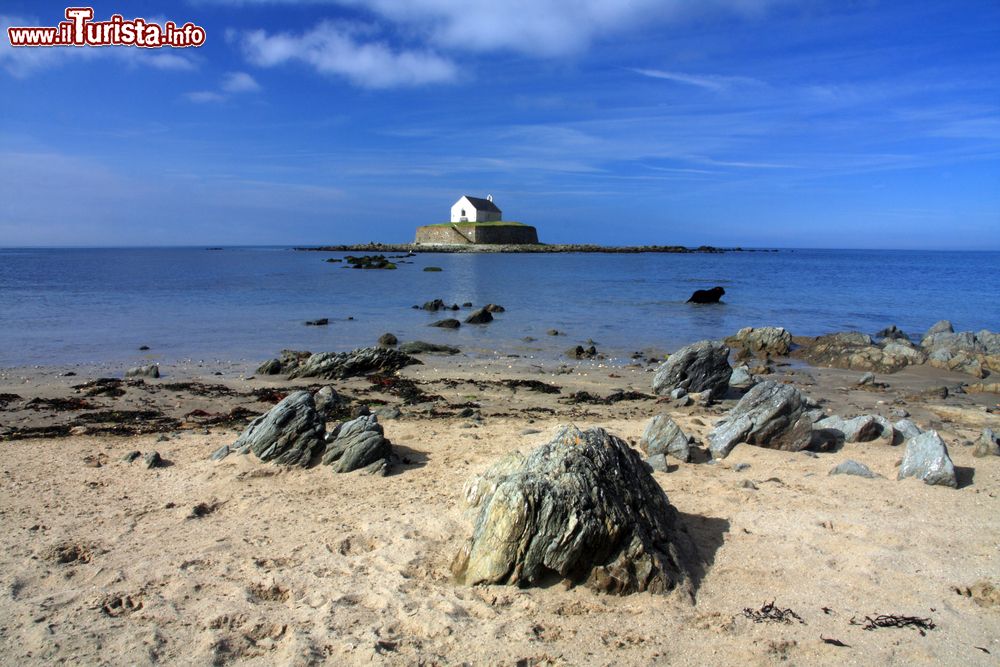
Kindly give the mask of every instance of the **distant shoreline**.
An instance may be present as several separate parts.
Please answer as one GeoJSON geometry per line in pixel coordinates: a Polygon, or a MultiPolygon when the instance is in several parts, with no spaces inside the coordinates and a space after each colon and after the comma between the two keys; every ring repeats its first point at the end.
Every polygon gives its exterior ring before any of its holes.
{"type": "Polygon", "coordinates": [[[737,252],[778,252],[778,249],[745,249],[740,247],[726,248],[719,248],[711,246],[701,246],[694,248],[679,246],[645,245],[639,246],[608,246],[589,244],[532,244],[528,245],[498,244],[438,245],[407,243],[400,244],[369,243],[365,244],[349,244],[294,247],[295,251],[352,252],[381,252],[444,253],[620,253],[624,254],[647,253],[714,253],[737,252]]]}

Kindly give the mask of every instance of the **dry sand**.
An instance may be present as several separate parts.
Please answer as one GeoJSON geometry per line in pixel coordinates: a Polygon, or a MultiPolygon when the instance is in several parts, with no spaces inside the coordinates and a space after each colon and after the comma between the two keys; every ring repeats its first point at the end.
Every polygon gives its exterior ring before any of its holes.
{"type": "MultiPolygon", "coordinates": [[[[733,400],[716,407],[673,409],[650,399],[595,406],[568,405],[559,399],[578,389],[605,395],[618,388],[649,392],[650,373],[644,368],[609,368],[587,361],[564,370],[535,368],[519,360],[428,360],[428,365],[402,371],[447,404],[480,403],[483,420],[429,416],[425,405],[402,406],[403,418],[383,421],[386,434],[409,461],[387,477],[333,474],[326,468],[288,470],[236,455],[214,464],[207,454],[236,438],[240,425],[201,427],[189,421],[167,435],[41,437],[0,443],[0,559],[0,662],[6,664],[69,663],[408,664],[935,664],[996,665],[1000,659],[1000,606],[983,606],[960,592],[980,580],[1000,582],[1000,457],[975,458],[967,445],[983,425],[1000,426],[994,394],[905,402],[918,425],[940,429],[963,482],[959,490],[894,479],[902,448],[868,442],[814,457],[741,445],[724,462],[678,465],[670,473],[654,473],[697,541],[702,560],[695,604],[671,595],[606,596],[581,588],[464,587],[450,580],[449,563],[471,528],[460,501],[465,480],[513,448],[527,450],[547,440],[561,423],[603,427],[635,444],[649,416],[664,410],[701,440],[733,400]],[[850,621],[882,612],[930,617],[937,626],[922,636],[913,628],[865,630],[850,621]],[[434,382],[442,378],[533,378],[561,386],[561,396],[495,386],[434,382]],[[741,613],[770,601],[796,612],[804,623],[756,625],[741,613]],[[866,463],[884,479],[830,476],[827,471],[848,457],[866,463]],[[119,461],[129,450],[155,450],[171,463],[157,470],[119,461]]],[[[779,373],[841,416],[888,409],[916,390],[969,379],[921,367],[881,378],[892,386],[885,392],[860,391],[853,385],[860,373],[795,367],[779,373]]],[[[239,404],[259,413],[269,406],[242,396],[212,397],[130,388],[124,397],[94,399],[107,408],[155,407],[180,418],[194,408],[221,413],[239,404]]],[[[0,389],[27,398],[77,395],[69,387],[89,377],[61,377],[57,369],[5,374],[0,389]]],[[[0,416],[3,426],[54,423],[63,415],[15,409],[13,402],[0,416]]],[[[287,383],[213,376],[204,368],[185,371],[242,391],[287,383]]],[[[365,380],[332,383],[339,391],[365,399],[365,380]]]]}

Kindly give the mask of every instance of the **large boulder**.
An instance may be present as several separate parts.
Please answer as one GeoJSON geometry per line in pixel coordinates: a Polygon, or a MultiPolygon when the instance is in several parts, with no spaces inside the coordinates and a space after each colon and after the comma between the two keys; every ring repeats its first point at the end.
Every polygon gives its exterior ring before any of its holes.
{"type": "Polygon", "coordinates": [[[481,584],[540,585],[555,578],[610,593],[624,594],[645,591],[660,593],[676,590],[692,595],[691,572],[696,556],[695,548],[676,512],[635,451],[622,440],[597,427],[583,432],[567,426],[551,441],[525,456],[514,452],[465,485],[466,502],[477,515],[472,535],[453,561],[452,570],[458,580],[469,585],[481,584]]]}
{"type": "Polygon", "coordinates": [[[383,467],[392,455],[391,443],[384,437],[384,432],[375,415],[368,414],[343,423],[334,428],[327,437],[328,443],[319,461],[324,465],[330,465],[336,473],[345,473],[364,468],[383,467]]]}
{"type": "Polygon", "coordinates": [[[789,451],[801,451],[810,445],[813,419],[810,413],[811,403],[803,394],[793,387],[772,381],[765,381],[756,385],[745,394],[737,404],[709,434],[709,448],[714,459],[725,458],[739,442],[743,442],[767,448],[789,451]]]}
{"type": "Polygon", "coordinates": [[[728,361],[729,347],[716,341],[704,340],[677,350],[659,367],[654,377],[652,386],[655,393],[659,395],[667,395],[678,386],[689,393],[708,392],[710,398],[719,397],[727,391],[732,369],[728,361]]]}
{"type": "Polygon", "coordinates": [[[725,343],[735,349],[740,348],[753,355],[760,356],[772,355],[783,356],[787,355],[791,349],[792,337],[788,331],[781,327],[747,327],[740,330],[734,335],[725,339],[725,343]]]}
{"type": "Polygon", "coordinates": [[[230,453],[252,453],[262,461],[269,461],[279,464],[306,467],[324,445],[325,421],[317,411],[312,394],[307,391],[298,391],[289,395],[266,413],[252,421],[233,444],[216,451],[212,458],[218,460],[230,453]]]}
{"type": "Polygon", "coordinates": [[[907,440],[904,457],[899,469],[897,479],[912,477],[919,479],[930,485],[940,485],[957,488],[957,480],[954,466],[948,453],[947,447],[936,431],[931,430],[907,440]]]}
{"type": "Polygon", "coordinates": [[[655,470],[666,470],[665,456],[669,455],[687,463],[691,457],[689,438],[668,415],[662,414],[653,417],[648,423],[641,438],[639,445],[647,456],[647,461],[655,470]]]}
{"type": "Polygon", "coordinates": [[[417,359],[399,350],[377,347],[369,347],[341,353],[327,352],[310,355],[293,368],[286,370],[289,379],[313,377],[328,379],[340,379],[370,374],[376,372],[392,372],[409,365],[422,363],[417,359]]]}

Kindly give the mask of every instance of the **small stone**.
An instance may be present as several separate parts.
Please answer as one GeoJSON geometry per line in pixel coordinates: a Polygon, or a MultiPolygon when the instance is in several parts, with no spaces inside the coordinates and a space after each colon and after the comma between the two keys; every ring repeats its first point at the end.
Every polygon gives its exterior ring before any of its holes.
{"type": "Polygon", "coordinates": [[[165,463],[158,452],[153,451],[146,454],[143,458],[145,466],[148,469],[163,467],[165,463]]]}
{"type": "Polygon", "coordinates": [[[126,463],[131,463],[140,458],[141,458],[142,454],[139,450],[133,450],[123,456],[121,460],[126,463]]]}
{"type": "Polygon", "coordinates": [[[378,346],[385,348],[390,348],[395,347],[398,343],[398,338],[394,334],[390,333],[385,333],[380,336],[377,342],[378,346]]]}
{"type": "Polygon", "coordinates": [[[989,456],[1000,456],[1000,439],[991,428],[984,428],[980,436],[975,443],[975,447],[973,454],[976,458],[981,458],[989,456]]]}
{"type": "Polygon", "coordinates": [[[738,487],[750,490],[758,490],[757,485],[753,481],[748,479],[745,479],[738,483],[738,487]]]}
{"type": "Polygon", "coordinates": [[[491,322],[494,319],[491,313],[484,308],[481,308],[471,313],[464,321],[468,324],[483,324],[491,322]]]}
{"type": "Polygon", "coordinates": [[[639,444],[640,448],[650,457],[658,455],[669,455],[682,461],[689,462],[691,455],[689,444],[689,438],[667,414],[661,414],[653,417],[647,424],[639,444]]]}
{"type": "Polygon", "coordinates": [[[830,470],[829,475],[838,475],[843,474],[857,476],[872,479],[880,477],[863,464],[852,460],[846,460],[830,470]]]}
{"type": "Polygon", "coordinates": [[[867,385],[871,385],[875,384],[876,378],[874,372],[867,372],[858,380],[857,384],[862,386],[867,385]]]}
{"type": "Polygon", "coordinates": [[[445,319],[436,321],[428,326],[451,329],[456,329],[460,328],[461,324],[459,320],[452,318],[445,319]]]}
{"type": "Polygon", "coordinates": [[[748,463],[742,462],[734,465],[732,469],[736,472],[742,472],[751,468],[751,465],[748,463]]]}
{"type": "Polygon", "coordinates": [[[929,485],[940,485],[957,488],[957,480],[954,467],[945,444],[936,431],[927,431],[907,441],[905,454],[899,469],[897,478],[901,480],[910,477],[920,479],[929,485]]]}
{"type": "Polygon", "coordinates": [[[126,378],[136,377],[155,378],[159,378],[160,376],[159,366],[155,364],[152,364],[147,366],[135,367],[127,370],[125,373],[126,378]]]}

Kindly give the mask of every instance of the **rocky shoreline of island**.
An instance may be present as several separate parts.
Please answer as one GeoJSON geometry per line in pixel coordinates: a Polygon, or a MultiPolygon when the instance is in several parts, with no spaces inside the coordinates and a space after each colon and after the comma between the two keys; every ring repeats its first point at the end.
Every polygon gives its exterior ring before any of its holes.
{"type": "Polygon", "coordinates": [[[410,243],[373,243],[293,247],[295,251],[401,253],[597,253],[620,254],[657,253],[675,253],[679,254],[696,253],[763,252],[778,252],[778,249],[754,249],[738,247],[728,247],[722,248],[706,245],[694,247],[667,245],[615,246],[592,244],[473,244],[437,245],[410,243]]]}

